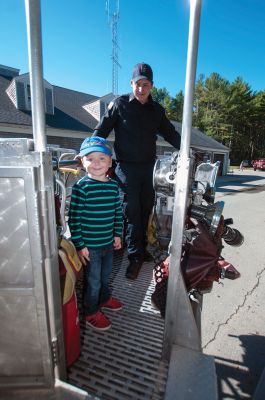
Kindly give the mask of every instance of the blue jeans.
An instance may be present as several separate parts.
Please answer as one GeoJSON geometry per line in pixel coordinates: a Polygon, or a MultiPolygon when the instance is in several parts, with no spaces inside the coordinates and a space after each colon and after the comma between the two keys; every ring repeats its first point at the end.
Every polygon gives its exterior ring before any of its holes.
{"type": "Polygon", "coordinates": [[[112,269],[113,259],[113,246],[112,244],[105,247],[95,248],[89,248],[90,261],[86,265],[84,273],[84,309],[85,315],[89,315],[93,314],[99,310],[99,306],[104,303],[110,298],[111,294],[111,290],[109,286],[110,277],[112,269]]]}

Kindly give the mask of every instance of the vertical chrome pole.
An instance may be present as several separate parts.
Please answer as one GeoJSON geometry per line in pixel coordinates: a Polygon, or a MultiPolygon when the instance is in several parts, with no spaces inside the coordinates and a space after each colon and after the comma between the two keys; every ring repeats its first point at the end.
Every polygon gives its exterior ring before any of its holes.
{"type": "Polygon", "coordinates": [[[182,132],[181,147],[181,154],[185,155],[189,157],[192,120],[194,93],[196,74],[197,59],[198,47],[200,20],[201,4],[201,0],[190,0],[190,9],[189,32],[188,44],[187,57],[186,76],[185,85],[185,92],[183,114],[182,132]]]}
{"type": "Polygon", "coordinates": [[[27,25],[28,53],[29,62],[30,82],[31,96],[32,118],[33,135],[35,147],[35,151],[42,152],[46,151],[45,119],[44,98],[43,78],[42,55],[41,28],[40,5],[40,0],[25,0],[26,17],[27,25]]]}
{"type": "Polygon", "coordinates": [[[183,234],[187,208],[190,160],[190,143],[192,123],[192,117],[194,90],[195,84],[200,17],[201,0],[190,0],[190,9],[189,32],[187,58],[184,103],[182,128],[181,143],[176,176],[172,229],[170,252],[170,269],[167,294],[167,302],[165,322],[165,332],[163,352],[163,357],[169,359],[172,347],[175,344],[180,345],[193,350],[201,350],[201,342],[200,333],[197,326],[187,293],[180,268],[180,263],[182,251],[183,234]]]}
{"type": "Polygon", "coordinates": [[[48,171],[52,164],[48,162],[48,154],[46,151],[46,136],[45,117],[44,94],[42,56],[41,23],[40,0],[25,0],[26,19],[27,25],[28,51],[30,78],[32,121],[34,144],[35,153],[39,153],[40,167],[40,214],[43,216],[42,221],[43,226],[42,231],[43,237],[41,238],[44,251],[43,257],[46,285],[48,305],[48,312],[51,346],[53,350],[54,368],[53,372],[56,379],[66,376],[65,360],[64,353],[59,357],[56,353],[56,348],[63,352],[62,324],[60,311],[61,309],[61,303],[58,299],[59,287],[59,276],[55,278],[54,267],[59,269],[58,264],[58,258],[57,241],[55,227],[55,215],[53,206],[50,203],[50,199],[54,199],[54,195],[53,188],[48,177],[48,172],[52,174],[52,170],[48,171]],[[52,225],[49,212],[54,214],[54,219],[52,225]],[[58,289],[57,293],[55,288],[58,289]]]}

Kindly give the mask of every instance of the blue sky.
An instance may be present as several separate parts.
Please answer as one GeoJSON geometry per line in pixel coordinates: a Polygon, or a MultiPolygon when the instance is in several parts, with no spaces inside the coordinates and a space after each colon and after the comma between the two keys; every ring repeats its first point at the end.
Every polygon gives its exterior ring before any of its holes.
{"type": "MultiPolygon", "coordinates": [[[[105,9],[106,0],[41,0],[42,24],[43,60],[44,77],[52,84],[87,93],[102,96],[112,90],[111,32],[105,9]]],[[[134,64],[143,61],[149,63],[154,71],[154,83],[157,88],[165,87],[172,96],[184,89],[189,17],[189,0],[120,0],[120,16],[118,24],[119,56],[120,64],[118,86],[119,94],[130,92],[131,72],[134,64]]],[[[265,90],[265,0],[202,0],[201,24],[198,55],[197,74],[208,76],[214,71],[231,82],[238,76],[248,83],[253,91],[265,90]]],[[[20,69],[20,73],[28,72],[28,62],[25,9],[24,0],[0,0],[0,64],[20,69]]],[[[115,7],[116,0],[110,0],[111,13],[115,7]]]]}

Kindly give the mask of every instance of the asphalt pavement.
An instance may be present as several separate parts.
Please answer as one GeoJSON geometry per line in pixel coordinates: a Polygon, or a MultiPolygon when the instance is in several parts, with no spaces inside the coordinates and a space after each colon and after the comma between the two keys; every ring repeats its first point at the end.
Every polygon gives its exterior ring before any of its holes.
{"type": "Polygon", "coordinates": [[[211,293],[204,295],[202,318],[202,340],[203,352],[214,356],[215,360],[218,385],[219,400],[230,399],[253,399],[256,388],[265,366],[265,315],[264,311],[265,277],[265,215],[264,211],[265,191],[265,171],[254,171],[248,168],[243,171],[236,170],[226,176],[217,178],[216,201],[225,201],[223,214],[225,218],[233,218],[234,222],[233,227],[238,229],[244,236],[244,243],[239,247],[225,246],[222,252],[222,256],[236,267],[241,274],[240,278],[236,280],[223,279],[220,284],[215,283],[211,293]]]}

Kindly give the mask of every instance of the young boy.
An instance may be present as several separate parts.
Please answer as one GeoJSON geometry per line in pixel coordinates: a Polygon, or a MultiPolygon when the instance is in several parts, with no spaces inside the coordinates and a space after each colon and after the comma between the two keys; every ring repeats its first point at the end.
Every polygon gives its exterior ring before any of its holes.
{"type": "Polygon", "coordinates": [[[116,250],[121,248],[122,224],[122,212],[119,195],[118,185],[115,180],[109,179],[106,174],[112,163],[112,152],[107,141],[99,136],[85,139],[81,145],[80,151],[77,157],[80,158],[87,175],[74,184],[72,191],[69,215],[69,225],[71,233],[71,238],[77,250],[81,262],[85,265],[84,282],[84,308],[86,323],[95,329],[104,331],[111,327],[111,323],[101,309],[108,309],[116,311],[121,309],[123,305],[120,301],[112,297],[109,282],[113,260],[113,246],[116,250]]]}

